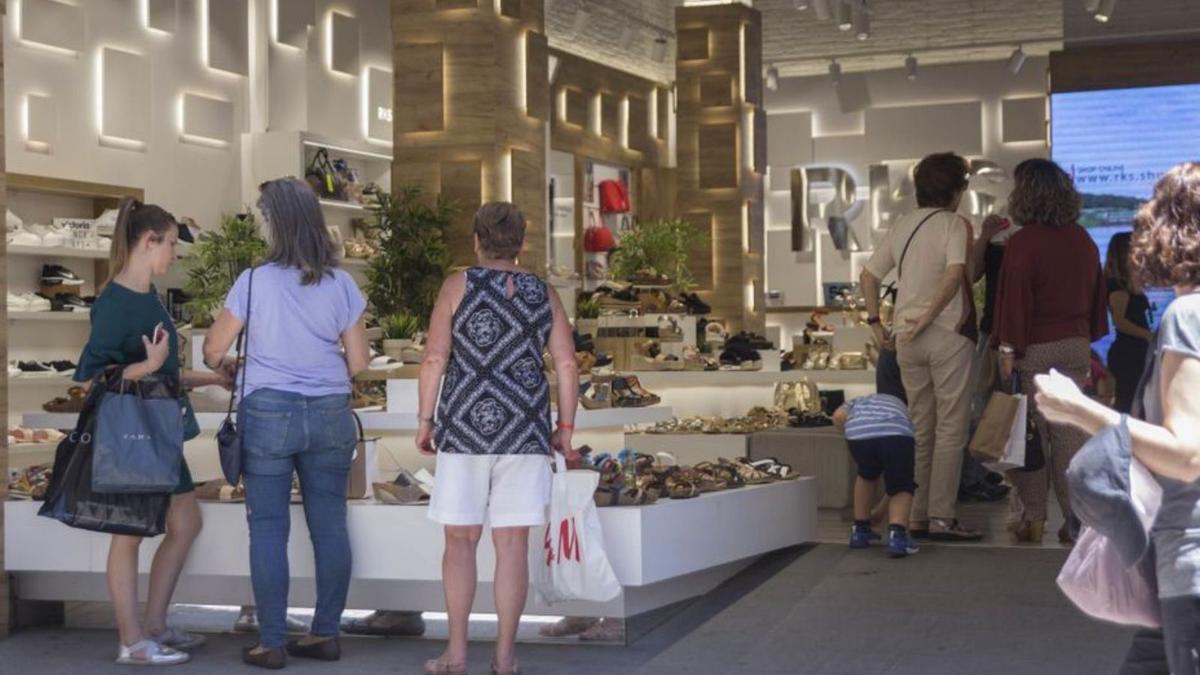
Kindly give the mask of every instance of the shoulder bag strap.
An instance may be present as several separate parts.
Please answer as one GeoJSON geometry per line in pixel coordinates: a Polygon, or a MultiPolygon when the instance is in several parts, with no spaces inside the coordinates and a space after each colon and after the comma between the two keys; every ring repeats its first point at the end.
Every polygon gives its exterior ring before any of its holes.
{"type": "Polygon", "coordinates": [[[232,417],[235,398],[239,401],[244,400],[245,390],[245,375],[248,368],[248,354],[249,330],[252,307],[252,296],[254,267],[249,272],[246,311],[246,319],[242,329],[237,338],[237,368],[235,372],[235,386],[239,375],[241,378],[240,393],[235,397],[231,391],[229,407],[227,413],[227,420],[232,417]]]}
{"type": "Polygon", "coordinates": [[[944,209],[937,209],[929,214],[923,219],[918,224],[910,235],[902,251],[897,267],[897,279],[900,280],[902,276],[903,263],[910,246],[915,236],[924,224],[935,215],[942,212],[949,212],[944,209]]]}

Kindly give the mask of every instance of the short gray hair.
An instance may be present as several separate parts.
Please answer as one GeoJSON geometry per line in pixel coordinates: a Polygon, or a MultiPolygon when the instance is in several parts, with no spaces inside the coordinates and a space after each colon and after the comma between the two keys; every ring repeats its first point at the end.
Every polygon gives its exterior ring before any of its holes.
{"type": "Polygon", "coordinates": [[[524,244],[526,225],[525,217],[514,204],[507,202],[490,202],[485,204],[476,212],[473,223],[473,230],[479,241],[480,247],[485,257],[492,259],[511,260],[518,256],[524,244]]]}
{"type": "Polygon", "coordinates": [[[302,285],[317,283],[337,267],[336,247],[326,227],[318,198],[306,182],[292,177],[267,181],[261,185],[258,206],[267,224],[269,250],[264,262],[302,270],[302,285]]]}

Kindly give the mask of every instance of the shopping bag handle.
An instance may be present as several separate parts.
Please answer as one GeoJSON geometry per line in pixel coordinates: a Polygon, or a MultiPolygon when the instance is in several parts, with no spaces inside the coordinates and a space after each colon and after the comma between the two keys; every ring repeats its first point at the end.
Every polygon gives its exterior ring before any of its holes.
{"type": "Polygon", "coordinates": [[[551,452],[554,457],[555,473],[564,475],[567,473],[568,469],[564,455],[556,450],[551,452]]]}

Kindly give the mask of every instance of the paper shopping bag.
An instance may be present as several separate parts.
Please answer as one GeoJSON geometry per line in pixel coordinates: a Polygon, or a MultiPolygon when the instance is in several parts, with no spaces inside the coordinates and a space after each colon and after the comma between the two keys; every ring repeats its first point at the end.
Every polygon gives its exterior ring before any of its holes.
{"type": "Polygon", "coordinates": [[[1024,468],[1026,464],[1027,434],[1028,398],[1022,394],[1012,395],[1016,402],[1017,407],[1012,419],[1003,452],[995,461],[984,461],[984,465],[991,470],[1002,472],[1011,469],[1024,468]]]}
{"type": "Polygon", "coordinates": [[[562,454],[555,453],[556,469],[553,479],[548,524],[543,531],[531,529],[529,562],[532,584],[546,604],[575,600],[605,602],[614,598],[622,591],[603,548],[603,535],[593,497],[599,478],[596,471],[567,471],[562,454]]]}
{"type": "Polygon", "coordinates": [[[1003,457],[1014,427],[1013,421],[1017,414],[1019,403],[1023,396],[996,391],[990,398],[968,447],[972,455],[983,463],[997,461],[1003,457]]]}

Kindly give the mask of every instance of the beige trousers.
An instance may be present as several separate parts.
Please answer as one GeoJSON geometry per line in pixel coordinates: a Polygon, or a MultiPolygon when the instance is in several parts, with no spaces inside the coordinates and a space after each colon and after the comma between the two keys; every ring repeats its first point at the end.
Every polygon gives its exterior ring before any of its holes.
{"type": "Polygon", "coordinates": [[[963,335],[932,324],[916,340],[898,347],[898,360],[916,435],[916,478],[917,486],[910,521],[915,524],[924,524],[931,518],[955,519],[963,451],[967,445],[971,397],[971,380],[974,344],[963,335]]]}
{"type": "MultiPolygon", "coordinates": [[[[1010,495],[1010,516],[1013,521],[1046,521],[1047,507],[1049,484],[1053,483],[1055,493],[1064,517],[1070,514],[1066,474],[1071,459],[1090,437],[1076,428],[1065,425],[1051,425],[1039,413],[1035,417],[1047,466],[1034,472],[1013,470],[1006,473],[1014,488],[1010,495]]],[[[1084,338],[1073,338],[1065,340],[1030,346],[1017,366],[1022,390],[1029,398],[1031,412],[1036,413],[1034,377],[1038,374],[1047,373],[1053,368],[1081,384],[1087,378],[1090,368],[1090,342],[1084,338]]]]}

